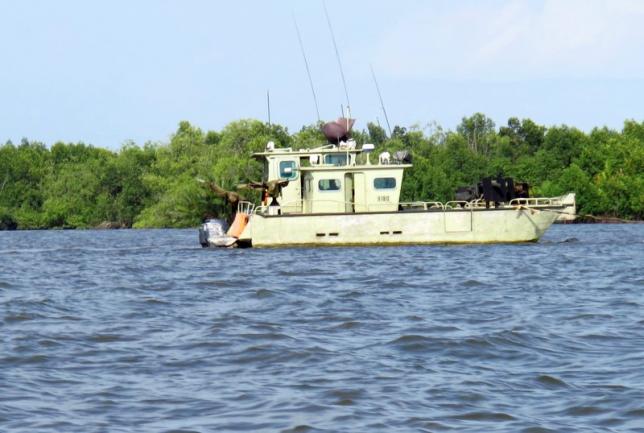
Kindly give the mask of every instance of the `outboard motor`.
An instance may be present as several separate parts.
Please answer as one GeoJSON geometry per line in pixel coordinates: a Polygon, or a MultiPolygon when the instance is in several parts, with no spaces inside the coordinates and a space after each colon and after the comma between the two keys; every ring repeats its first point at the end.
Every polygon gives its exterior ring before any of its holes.
{"type": "Polygon", "coordinates": [[[236,238],[232,238],[226,234],[229,227],[228,223],[226,221],[219,219],[208,219],[199,229],[199,242],[203,247],[216,246],[228,246],[231,240],[236,241],[236,238]]]}

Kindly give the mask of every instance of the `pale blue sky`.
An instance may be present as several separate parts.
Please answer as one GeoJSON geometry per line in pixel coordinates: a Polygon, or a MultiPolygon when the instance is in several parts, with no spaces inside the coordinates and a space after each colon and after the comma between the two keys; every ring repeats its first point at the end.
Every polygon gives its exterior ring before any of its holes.
{"type": "MultiPolygon", "coordinates": [[[[117,150],[124,141],[166,141],[182,119],[206,129],[219,129],[237,118],[266,119],[266,90],[270,88],[272,120],[295,131],[317,119],[293,23],[293,13],[298,19],[324,120],[336,118],[345,99],[321,0],[297,1],[125,1],[93,2],[77,0],[37,1],[0,0],[0,142],[27,138],[51,144],[57,140],[80,141],[117,150]]],[[[527,117],[546,125],[566,123],[586,130],[605,125],[619,129],[624,119],[644,119],[644,0],[445,1],[398,0],[394,2],[327,0],[344,66],[352,108],[360,129],[369,121],[384,121],[368,65],[375,68],[391,122],[405,126],[435,122],[452,130],[463,116],[479,111],[488,115],[500,126],[511,116],[527,117]]]]}

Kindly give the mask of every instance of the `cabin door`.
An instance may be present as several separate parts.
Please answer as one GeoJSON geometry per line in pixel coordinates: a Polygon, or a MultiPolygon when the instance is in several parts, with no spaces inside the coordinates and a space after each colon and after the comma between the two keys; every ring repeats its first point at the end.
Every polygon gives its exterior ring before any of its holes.
{"type": "Polygon", "coordinates": [[[354,206],[355,200],[354,177],[354,173],[346,173],[344,177],[345,205],[345,213],[352,213],[356,211],[354,206]]]}
{"type": "Polygon", "coordinates": [[[367,205],[366,194],[365,176],[364,173],[353,173],[353,194],[354,212],[364,212],[368,211],[367,205]]]}

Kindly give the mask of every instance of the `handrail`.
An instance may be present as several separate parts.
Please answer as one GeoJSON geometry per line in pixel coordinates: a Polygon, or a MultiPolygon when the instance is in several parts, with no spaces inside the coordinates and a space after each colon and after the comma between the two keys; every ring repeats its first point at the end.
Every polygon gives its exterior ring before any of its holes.
{"type": "Polygon", "coordinates": [[[422,208],[423,210],[427,210],[433,208],[437,208],[444,209],[445,207],[444,203],[433,201],[417,201],[413,202],[400,202],[400,206],[404,208],[412,208],[410,209],[418,208],[422,208]]]}
{"type": "Polygon", "coordinates": [[[469,202],[469,207],[474,208],[487,207],[486,205],[486,201],[482,198],[478,198],[480,199],[473,200],[469,202]]]}
{"type": "MultiPolygon", "coordinates": [[[[287,202],[282,203],[278,203],[280,208],[287,207],[293,207],[293,206],[302,208],[303,206],[303,199],[299,200],[295,200],[287,202]]],[[[259,206],[255,206],[254,211],[253,213],[258,214],[262,214],[266,213],[266,211],[271,206],[269,205],[257,205],[259,206]]]]}
{"type": "MultiPolygon", "coordinates": [[[[354,207],[363,208],[368,212],[387,207],[391,207],[393,203],[381,203],[359,204],[355,202],[329,199],[320,199],[316,200],[310,200],[311,203],[332,203],[341,206],[346,207],[346,205],[350,205],[354,207]]],[[[296,200],[287,202],[279,203],[280,208],[292,207],[294,206],[303,209],[305,200],[296,200]]],[[[254,213],[259,214],[264,214],[270,206],[268,205],[259,205],[254,208],[254,213]]]]}
{"type": "Polygon", "coordinates": [[[246,201],[239,201],[237,207],[237,213],[249,215],[253,213],[254,212],[255,206],[252,202],[246,201]]]}
{"type": "Polygon", "coordinates": [[[463,201],[455,200],[453,201],[449,201],[445,203],[445,208],[448,209],[452,209],[456,207],[459,207],[463,209],[471,207],[469,205],[470,202],[466,201],[463,201]]]}
{"type": "Polygon", "coordinates": [[[535,207],[546,206],[561,205],[561,198],[559,197],[550,198],[544,197],[534,197],[532,198],[517,198],[510,200],[509,205],[512,206],[524,206],[535,207]]]}
{"type": "MultiPolygon", "coordinates": [[[[455,200],[444,203],[435,201],[426,201],[400,202],[399,206],[404,209],[412,209],[427,210],[431,209],[450,210],[454,209],[471,210],[478,208],[487,208],[484,198],[470,201],[463,201],[455,200]]],[[[501,206],[506,208],[529,207],[538,207],[557,206],[562,204],[561,197],[536,197],[532,198],[516,198],[511,200],[501,206]]],[[[392,206],[392,203],[380,203],[360,204],[340,200],[324,199],[318,200],[310,200],[311,203],[333,203],[339,206],[345,206],[348,204],[355,207],[366,209],[366,212],[376,211],[383,208],[392,206]]],[[[239,213],[243,203],[247,206],[248,213],[265,214],[270,206],[266,205],[253,206],[250,202],[240,202],[238,209],[239,213]]],[[[304,210],[304,200],[296,200],[279,204],[280,208],[295,207],[304,210]]]]}

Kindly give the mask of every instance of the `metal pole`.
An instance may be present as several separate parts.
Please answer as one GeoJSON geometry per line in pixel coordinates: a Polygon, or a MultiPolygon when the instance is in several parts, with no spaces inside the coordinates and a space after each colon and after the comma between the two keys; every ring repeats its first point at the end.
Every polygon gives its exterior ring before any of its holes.
{"type": "Polygon", "coordinates": [[[318,102],[309,66],[301,36],[299,28],[294,13],[293,15],[293,19],[298,39],[301,51],[304,61],[307,74],[308,77],[315,106],[317,117],[318,122],[321,122],[320,116],[318,102]]]}
{"type": "Polygon", "coordinates": [[[268,89],[267,92],[267,103],[268,121],[268,125],[271,126],[271,119],[270,100],[270,94],[268,89]]]}
{"type": "Polygon", "coordinates": [[[350,104],[348,92],[345,77],[343,70],[342,65],[333,29],[329,16],[325,1],[323,1],[323,5],[326,18],[327,22],[332,38],[332,40],[340,72],[345,94],[346,99],[347,103],[347,109],[350,114],[350,104]]]}
{"type": "Polygon", "coordinates": [[[381,105],[382,110],[385,118],[389,133],[390,138],[392,134],[389,121],[380,90],[376,77],[376,76],[373,68],[371,64],[370,67],[372,75],[374,81],[381,105]]]}

